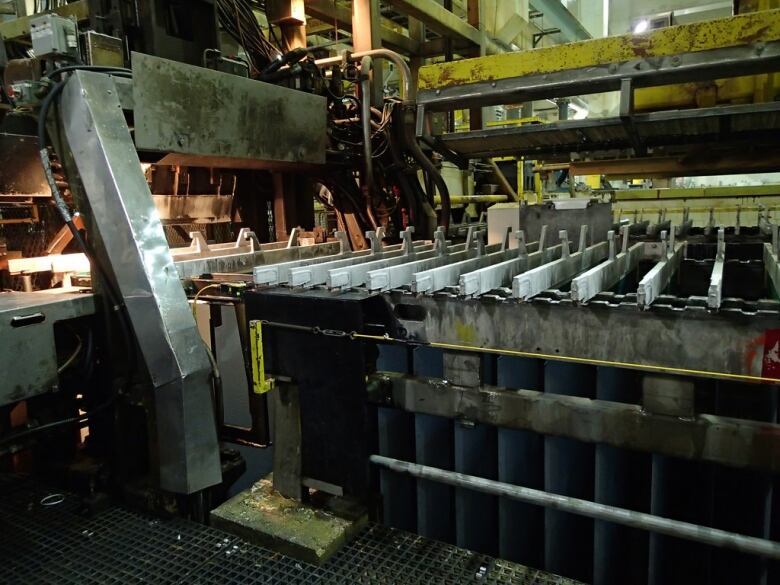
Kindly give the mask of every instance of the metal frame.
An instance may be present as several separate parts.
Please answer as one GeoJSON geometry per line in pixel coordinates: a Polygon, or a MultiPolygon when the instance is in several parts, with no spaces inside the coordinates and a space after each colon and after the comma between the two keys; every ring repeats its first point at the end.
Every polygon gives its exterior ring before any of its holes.
{"type": "Polygon", "coordinates": [[[452,381],[381,372],[371,376],[368,384],[369,398],[373,403],[400,409],[417,414],[429,415],[505,428],[531,431],[545,435],[569,437],[580,441],[605,444],[638,451],[661,454],[684,459],[708,461],[729,467],[758,469],[773,473],[780,471],[780,433],[767,430],[780,431],[780,425],[769,425],[763,422],[701,414],[688,418],[649,413],[639,405],[518,389],[482,385],[469,387],[452,381]]]}
{"type": "Polygon", "coordinates": [[[649,310],[639,312],[634,298],[608,294],[591,300],[586,308],[554,295],[524,303],[489,295],[473,300],[464,300],[453,294],[441,293],[435,297],[415,295],[397,291],[384,296],[410,339],[422,343],[434,342],[465,351],[482,351],[551,359],[593,361],[613,366],[709,377],[735,377],[743,381],[763,375],[765,348],[762,341],[768,331],[780,329],[780,302],[766,301],[744,310],[723,307],[717,314],[696,309],[682,310],[657,300],[649,310]]]}

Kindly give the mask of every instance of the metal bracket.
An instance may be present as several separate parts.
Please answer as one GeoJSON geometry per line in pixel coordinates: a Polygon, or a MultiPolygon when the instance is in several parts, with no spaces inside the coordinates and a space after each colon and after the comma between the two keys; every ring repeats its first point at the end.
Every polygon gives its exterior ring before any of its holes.
{"type": "Polygon", "coordinates": [[[628,247],[630,226],[621,227],[622,240],[621,252],[614,256],[615,241],[614,232],[610,231],[609,248],[610,259],[596,266],[573,279],[571,285],[571,292],[572,300],[579,303],[587,302],[601,292],[613,287],[635,269],[641,259],[644,243],[638,243],[630,248],[628,247]]]}
{"type": "Polygon", "coordinates": [[[263,345],[262,326],[262,321],[250,320],[250,344],[252,371],[253,389],[254,393],[259,395],[264,394],[273,389],[275,383],[274,379],[266,376],[265,369],[265,362],[263,345]]]}
{"type": "Polygon", "coordinates": [[[513,297],[522,300],[527,300],[546,290],[557,287],[571,280],[575,275],[607,257],[609,250],[609,244],[606,240],[589,247],[584,247],[587,240],[587,226],[581,226],[579,248],[577,252],[572,254],[569,249],[569,243],[567,234],[565,230],[560,232],[562,252],[561,259],[547,263],[514,277],[512,283],[513,297]]]}
{"type": "Polygon", "coordinates": [[[722,301],[723,273],[725,262],[725,251],[726,247],[725,240],[725,230],[721,227],[718,232],[717,252],[711,275],[707,301],[708,307],[712,309],[719,309],[722,301]]]}
{"type": "Polygon", "coordinates": [[[685,249],[685,244],[674,244],[674,230],[672,230],[672,245],[667,247],[667,232],[663,231],[661,235],[662,253],[661,260],[648,272],[639,284],[637,292],[637,303],[640,308],[647,309],[665,289],[678,269],[685,249]]]}

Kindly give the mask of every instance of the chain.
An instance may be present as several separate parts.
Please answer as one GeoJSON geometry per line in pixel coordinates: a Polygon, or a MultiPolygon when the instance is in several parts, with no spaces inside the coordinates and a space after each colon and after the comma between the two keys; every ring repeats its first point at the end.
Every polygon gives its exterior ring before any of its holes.
{"type": "Polygon", "coordinates": [[[476,353],[541,359],[591,365],[633,369],[651,372],[710,377],[714,378],[770,384],[780,384],[780,378],[776,378],[744,374],[740,374],[645,364],[550,354],[502,348],[493,348],[444,342],[411,340],[394,338],[388,335],[372,335],[356,332],[297,325],[262,320],[264,326],[356,341],[370,341],[378,343],[398,344],[413,348],[423,346],[446,350],[453,350],[476,353]]]}

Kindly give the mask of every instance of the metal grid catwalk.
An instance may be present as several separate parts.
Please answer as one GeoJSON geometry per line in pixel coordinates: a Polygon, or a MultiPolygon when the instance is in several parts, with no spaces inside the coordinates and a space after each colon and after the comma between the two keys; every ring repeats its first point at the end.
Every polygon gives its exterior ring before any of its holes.
{"type": "Polygon", "coordinates": [[[376,585],[481,583],[495,585],[506,583],[516,585],[576,585],[573,581],[378,525],[371,525],[354,541],[320,568],[270,551],[218,530],[182,520],[158,520],[113,507],[93,517],[81,516],[78,498],[66,494],[62,503],[46,506],[40,502],[52,492],[24,479],[0,475],[0,583],[102,584],[123,583],[251,584],[355,584],[376,585]]]}

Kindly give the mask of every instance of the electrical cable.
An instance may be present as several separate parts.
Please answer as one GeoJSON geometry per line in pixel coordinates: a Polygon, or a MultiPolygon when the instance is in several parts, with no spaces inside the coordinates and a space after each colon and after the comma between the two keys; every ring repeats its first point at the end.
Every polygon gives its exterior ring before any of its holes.
{"type": "Polygon", "coordinates": [[[83,343],[81,337],[73,331],[73,333],[77,341],[77,347],[64,363],[58,367],[57,372],[58,375],[61,374],[69,368],[75,361],[79,356],[83,348],[83,343]]]}
{"type": "MultiPolygon", "coordinates": [[[[38,119],[37,137],[39,145],[39,152],[45,175],[51,190],[56,207],[72,234],[75,241],[90,261],[91,265],[95,267],[114,309],[117,313],[124,345],[128,356],[127,385],[132,382],[137,364],[137,351],[131,327],[128,321],[122,296],[116,289],[105,270],[73,221],[73,216],[61,193],[52,169],[47,143],[46,123],[49,112],[67,83],[67,79],[56,83],[42,101],[38,119]]],[[[81,66],[71,66],[67,71],[53,72],[53,74],[60,74],[85,68],[81,66]]],[[[128,72],[124,69],[109,68],[102,71],[107,73],[111,70],[122,72],[128,72]]]]}
{"type": "Polygon", "coordinates": [[[23,439],[45,432],[74,424],[82,424],[87,422],[96,415],[110,407],[116,401],[113,395],[109,400],[82,415],[60,420],[29,428],[7,436],[0,438],[0,447],[15,443],[23,439]]]}

